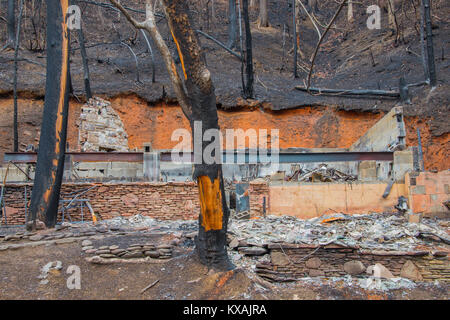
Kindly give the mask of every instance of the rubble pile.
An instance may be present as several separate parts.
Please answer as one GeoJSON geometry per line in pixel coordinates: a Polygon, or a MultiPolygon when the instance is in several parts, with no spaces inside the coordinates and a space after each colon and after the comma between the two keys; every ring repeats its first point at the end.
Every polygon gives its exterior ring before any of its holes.
{"type": "Polygon", "coordinates": [[[347,174],[339,171],[333,168],[329,168],[327,164],[321,164],[319,167],[313,170],[303,169],[298,168],[293,174],[293,175],[287,178],[288,181],[309,182],[340,182],[357,181],[357,177],[352,175],[347,174]]]}
{"type": "Polygon", "coordinates": [[[319,245],[332,243],[364,249],[402,250],[409,251],[420,245],[426,244],[426,235],[432,235],[430,240],[438,241],[444,244],[449,241],[448,228],[443,227],[436,221],[432,219],[425,219],[419,224],[408,222],[407,218],[398,215],[386,214],[354,215],[334,214],[308,220],[303,220],[288,216],[271,216],[255,220],[233,220],[229,228],[229,232],[234,237],[254,245],[266,245],[272,243],[315,244],[319,245]]]}

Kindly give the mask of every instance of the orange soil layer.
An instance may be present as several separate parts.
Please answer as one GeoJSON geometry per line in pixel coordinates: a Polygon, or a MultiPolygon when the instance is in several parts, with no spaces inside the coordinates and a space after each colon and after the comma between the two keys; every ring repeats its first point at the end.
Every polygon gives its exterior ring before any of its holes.
{"type": "MultiPolygon", "coordinates": [[[[249,109],[238,111],[219,111],[219,123],[222,130],[231,129],[267,129],[269,134],[271,129],[279,129],[281,148],[297,147],[310,148],[348,148],[384,115],[382,114],[364,113],[341,111],[337,111],[331,108],[306,107],[299,109],[275,112],[269,112],[258,109],[249,109]]],[[[172,133],[176,130],[182,128],[189,129],[189,124],[178,106],[162,104],[152,105],[135,96],[121,96],[111,99],[113,109],[117,111],[123,122],[129,137],[129,145],[131,149],[137,148],[141,149],[144,143],[150,142],[154,149],[171,149],[177,145],[179,141],[172,141],[172,133]]],[[[420,119],[416,117],[404,117],[407,128],[407,146],[417,146],[417,128],[420,128],[424,153],[425,165],[427,170],[435,169],[440,170],[449,169],[448,159],[450,152],[450,138],[448,133],[438,137],[432,137],[428,119],[420,119]]],[[[19,99],[19,142],[27,145],[31,143],[37,144],[36,139],[39,134],[43,104],[42,100],[19,99]]],[[[3,116],[0,119],[0,154],[12,150],[12,133],[13,99],[0,99],[0,111],[3,116]]],[[[78,128],[77,123],[82,105],[76,102],[71,102],[69,119],[68,142],[71,150],[76,150],[78,143],[78,128]]]]}

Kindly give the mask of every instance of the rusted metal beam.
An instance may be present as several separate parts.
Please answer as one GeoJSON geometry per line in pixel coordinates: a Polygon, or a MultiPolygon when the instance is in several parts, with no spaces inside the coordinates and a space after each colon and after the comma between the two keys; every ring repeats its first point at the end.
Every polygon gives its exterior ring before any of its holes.
{"type": "MultiPolygon", "coordinates": [[[[279,156],[279,163],[288,163],[341,162],[372,161],[393,161],[394,157],[392,152],[322,152],[318,153],[314,152],[284,152],[281,150],[279,156]]],[[[132,152],[128,153],[124,152],[112,153],[101,152],[83,153],[71,152],[65,154],[74,162],[143,162],[144,157],[144,153],[140,152],[132,152]]],[[[37,158],[37,153],[5,153],[4,158],[4,162],[21,163],[35,163],[37,158]]],[[[239,155],[244,155],[244,163],[250,163],[250,152],[244,152],[234,151],[231,155],[232,159],[229,159],[227,153],[224,153],[223,159],[228,160],[223,163],[233,163],[232,158],[236,164],[239,155]]],[[[172,153],[168,151],[161,153],[161,162],[172,162],[172,153]]],[[[194,154],[189,152],[184,163],[193,163],[194,154]]],[[[258,156],[258,163],[262,162],[258,156]]],[[[271,155],[269,151],[268,155],[269,159],[271,155]]]]}

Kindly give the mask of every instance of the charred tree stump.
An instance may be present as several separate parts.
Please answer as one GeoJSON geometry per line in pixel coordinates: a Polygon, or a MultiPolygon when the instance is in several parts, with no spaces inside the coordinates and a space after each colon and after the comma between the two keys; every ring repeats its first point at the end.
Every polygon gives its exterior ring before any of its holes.
{"type": "Polygon", "coordinates": [[[53,227],[56,223],[64,165],[69,98],[69,34],[66,15],[70,0],[53,0],[48,2],[47,9],[47,71],[45,100],[38,156],[34,185],[31,200],[30,214],[27,223],[27,228],[34,228],[38,218],[44,221],[47,227],[53,227]]]}

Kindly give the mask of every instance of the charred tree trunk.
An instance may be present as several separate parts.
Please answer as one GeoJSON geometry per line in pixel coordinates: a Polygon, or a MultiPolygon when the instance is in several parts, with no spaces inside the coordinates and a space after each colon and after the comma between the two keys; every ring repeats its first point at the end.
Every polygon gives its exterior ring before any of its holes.
{"type": "Polygon", "coordinates": [[[426,34],[427,49],[428,69],[429,77],[430,81],[430,85],[434,87],[436,84],[436,70],[434,58],[433,33],[432,35],[431,9],[430,0],[422,0],[424,9],[424,15],[426,34]]]}
{"type": "Polygon", "coordinates": [[[17,30],[15,37],[14,52],[14,75],[13,84],[14,106],[13,132],[14,140],[14,147],[13,145],[14,152],[19,152],[18,124],[18,96],[17,92],[18,70],[18,55],[20,42],[21,24],[24,6],[24,0],[21,0],[20,5],[20,9],[18,21],[17,30]]]}
{"type": "Polygon", "coordinates": [[[269,27],[269,23],[268,6],[268,0],[260,0],[259,15],[259,27],[269,27]]]}
{"type": "Polygon", "coordinates": [[[15,23],[15,13],[16,1],[14,0],[8,0],[7,7],[7,37],[8,35],[6,47],[8,47],[13,48],[15,40],[15,28],[16,30],[15,23]]]}
{"type": "Polygon", "coordinates": [[[236,47],[237,35],[237,17],[236,4],[236,0],[229,0],[229,40],[227,46],[230,50],[236,47]]]}
{"type": "Polygon", "coordinates": [[[66,14],[69,4],[69,0],[54,0],[48,1],[47,10],[47,71],[45,100],[37,165],[31,201],[29,220],[26,224],[28,228],[35,226],[36,219],[38,218],[44,221],[47,227],[52,227],[56,225],[61,185],[63,176],[65,152],[68,110],[69,102],[69,32],[66,18],[66,14]]]}
{"type": "Polygon", "coordinates": [[[80,29],[77,30],[80,47],[80,50],[82,58],[84,74],[84,82],[86,97],[87,101],[88,101],[92,98],[92,94],[90,82],[90,79],[89,64],[86,50],[84,36],[82,27],[80,25],[80,29]]]}
{"type": "Polygon", "coordinates": [[[243,17],[245,29],[246,42],[245,59],[245,71],[247,80],[245,85],[243,89],[244,98],[249,99],[253,98],[254,94],[254,74],[253,67],[252,44],[252,37],[249,16],[248,4],[248,0],[242,0],[243,10],[243,17]]]}
{"type": "Polygon", "coordinates": [[[298,41],[297,36],[298,38],[297,31],[297,16],[298,12],[296,8],[296,0],[292,0],[293,20],[293,30],[294,50],[294,68],[293,72],[294,74],[294,78],[298,78],[298,69],[297,65],[298,61],[298,41]]]}
{"type": "MultiPolygon", "coordinates": [[[[175,42],[177,46],[183,70],[187,95],[192,111],[189,120],[195,137],[195,123],[200,123],[202,136],[208,130],[212,129],[219,130],[215,90],[212,82],[210,73],[206,66],[206,60],[196,33],[191,25],[188,4],[182,0],[162,0],[165,5],[168,22],[175,42]]],[[[199,189],[201,210],[199,218],[199,234],[195,241],[198,254],[201,262],[216,269],[227,270],[232,267],[227,254],[226,245],[226,238],[229,216],[229,211],[226,203],[221,163],[206,164],[203,155],[201,161],[196,163],[193,178],[197,180],[199,189]]],[[[201,150],[202,154],[210,143],[202,141],[201,150]]],[[[201,142],[194,139],[194,149],[199,148],[195,144],[201,142]]]]}

